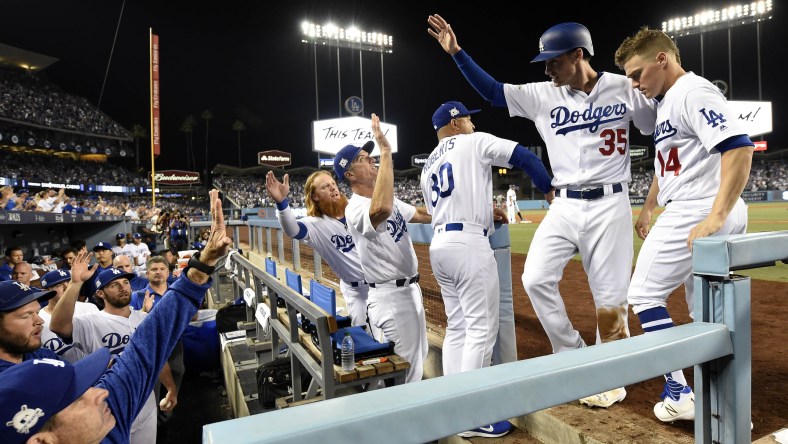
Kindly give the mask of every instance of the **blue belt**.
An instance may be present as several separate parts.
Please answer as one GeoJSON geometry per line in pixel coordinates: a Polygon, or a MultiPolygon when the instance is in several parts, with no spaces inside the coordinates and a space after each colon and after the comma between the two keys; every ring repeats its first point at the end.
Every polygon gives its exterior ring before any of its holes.
{"type": "MultiPolygon", "coordinates": [[[[574,190],[564,189],[566,199],[567,198],[579,199],[588,200],[594,200],[604,196],[604,187],[597,187],[599,188],[580,190],[574,190]]],[[[618,193],[623,191],[623,187],[620,183],[612,184],[612,193],[618,193]]]]}
{"type": "MultiPolygon", "coordinates": [[[[445,231],[463,231],[464,227],[463,223],[448,223],[444,225],[445,231]]],[[[487,237],[488,230],[489,229],[485,228],[483,230],[483,235],[487,237]]]]}
{"type": "MultiPolygon", "coordinates": [[[[397,279],[393,281],[388,281],[394,283],[397,287],[401,287],[415,283],[418,283],[420,279],[420,275],[418,274],[411,278],[405,278],[397,279]]],[[[369,283],[370,288],[376,288],[376,284],[377,285],[385,284],[386,282],[382,283],[377,284],[373,283],[369,283]]]]}

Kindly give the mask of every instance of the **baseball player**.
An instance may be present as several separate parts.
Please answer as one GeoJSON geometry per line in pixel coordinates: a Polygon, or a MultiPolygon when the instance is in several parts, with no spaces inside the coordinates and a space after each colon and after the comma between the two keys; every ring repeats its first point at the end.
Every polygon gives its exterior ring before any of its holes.
{"type": "Polygon", "coordinates": [[[511,183],[509,189],[507,192],[507,207],[508,215],[510,223],[517,223],[515,216],[519,217],[519,223],[531,223],[528,221],[522,216],[519,207],[517,203],[517,195],[516,197],[517,186],[511,183]]]}
{"type": "Polygon", "coordinates": [[[133,270],[137,275],[141,277],[145,275],[147,259],[151,256],[151,252],[147,244],[142,241],[142,237],[140,233],[134,233],[132,236],[132,243],[124,246],[121,253],[127,255],[132,260],[133,270]]]}
{"type": "Polygon", "coordinates": [[[352,324],[362,326],[367,324],[367,301],[369,286],[365,281],[354,240],[346,228],[345,211],[348,200],[340,191],[336,183],[329,173],[322,171],[315,172],[308,177],[304,186],[304,192],[308,216],[297,221],[290,209],[287,197],[289,193],[289,175],[285,173],[282,183],[278,181],[273,172],[269,171],[266,176],[266,188],[269,195],[276,202],[277,210],[276,215],[284,231],[288,236],[301,241],[310,246],[322,256],[340,280],[340,289],[347,305],[348,314],[351,318],[352,324]]]}
{"type": "MultiPolygon", "coordinates": [[[[136,275],[114,268],[109,268],[99,273],[96,279],[96,296],[104,300],[104,308],[98,312],[74,316],[75,305],[79,291],[69,292],[58,302],[51,316],[50,327],[57,335],[69,341],[89,354],[101,348],[107,348],[113,356],[119,356],[125,349],[134,332],[148,314],[134,309],[129,306],[131,295],[130,279],[136,275]]],[[[157,427],[157,398],[151,389],[148,397],[131,426],[130,442],[142,444],[155,442],[157,427]]],[[[169,367],[165,361],[158,378],[169,391],[163,409],[170,410],[177,404],[177,390],[169,367]]],[[[87,266],[88,261],[76,261],[72,267],[72,285],[81,286],[83,279],[92,275],[87,266]]]]}
{"type": "MultiPolygon", "coordinates": [[[[451,26],[438,14],[428,17],[429,32],[453,58],[464,75],[481,96],[494,106],[508,108],[510,115],[531,119],[545,142],[552,169],[555,197],[543,222],[537,228],[527,256],[521,280],[555,352],[585,347],[585,343],[569,319],[558,288],[566,263],[579,252],[590,285],[597,313],[597,343],[629,337],[626,294],[629,284],[633,255],[632,216],[628,193],[630,179],[629,137],[630,120],[645,134],[652,134],[656,117],[655,104],[632,89],[626,77],[618,74],[595,71],[589,63],[594,51],[589,30],[579,23],[562,23],[549,28],[540,38],[539,53],[531,62],[545,61],[545,73],[551,81],[516,85],[499,83],[479,67],[459,45],[451,26]]],[[[626,398],[624,387],[581,399],[581,403],[591,406],[607,407],[626,398]]]]}
{"type": "Polygon", "coordinates": [[[431,218],[424,207],[417,208],[395,198],[393,192],[393,167],[391,147],[381,130],[379,117],[374,112],[371,116],[373,133],[380,149],[380,166],[376,168],[374,160],[370,155],[375,145],[370,141],[360,147],[349,145],[342,148],[334,157],[334,169],[337,177],[347,180],[354,194],[349,200],[345,213],[349,232],[356,243],[364,277],[369,284],[368,305],[369,321],[373,336],[380,342],[389,341],[395,343],[394,352],[409,361],[411,366],[406,372],[406,383],[422,380],[423,364],[428,352],[425,315],[421,290],[418,284],[418,262],[407,227],[407,223],[429,223],[431,218]]]}
{"type": "MultiPolygon", "coordinates": [[[[638,236],[644,239],[628,291],[628,299],[645,333],[672,327],[673,323],[666,307],[667,297],[684,282],[690,316],[693,312],[692,243],[694,239],[710,236],[744,233],[747,227],[747,208],[740,196],[749,177],[754,146],[718,88],[705,79],[681,68],[679,50],[669,36],[660,31],[644,28],[635,35],[625,39],[616,51],[615,62],[631,80],[631,85],[647,98],[662,96],[657,109],[657,125],[653,137],[656,150],[655,173],[647,198],[635,225],[638,236]],[[657,204],[666,208],[650,228],[653,211],[657,204]]],[[[661,401],[654,406],[654,413],[660,421],[694,420],[694,395],[681,369],[665,375],[666,382],[661,401]]]]}
{"type": "MultiPolygon", "coordinates": [[[[62,339],[50,330],[49,326],[54,308],[59,300],[68,289],[71,278],[71,273],[67,270],[58,269],[45,273],[40,282],[42,288],[49,291],[55,291],[55,295],[44,308],[37,313],[44,320],[43,329],[41,333],[41,339],[44,347],[48,348],[55,352],[61,360],[67,361],[73,363],[85,356],[85,351],[72,343],[68,343],[62,339]]],[[[94,313],[98,312],[98,308],[93,303],[82,302],[76,301],[74,311],[74,316],[78,316],[86,313],[94,313]]],[[[71,291],[79,293],[79,286],[71,286],[71,291]]],[[[87,256],[87,254],[83,254],[83,258],[87,256]]]]}
{"type": "MultiPolygon", "coordinates": [[[[451,101],[440,105],[433,115],[432,120],[439,142],[427,159],[422,171],[420,182],[427,210],[431,214],[434,236],[429,248],[432,270],[440,286],[447,317],[447,325],[442,351],[443,375],[453,374],[489,366],[498,332],[500,291],[497,264],[487,236],[493,233],[492,182],[492,165],[507,168],[515,165],[527,171],[540,189],[547,194],[552,190],[551,181],[543,164],[535,155],[516,142],[499,138],[487,133],[474,131],[471,115],[480,110],[468,110],[461,102],[451,101]]],[[[512,424],[507,421],[496,423],[460,433],[461,437],[499,437],[509,432],[512,424]]]]}

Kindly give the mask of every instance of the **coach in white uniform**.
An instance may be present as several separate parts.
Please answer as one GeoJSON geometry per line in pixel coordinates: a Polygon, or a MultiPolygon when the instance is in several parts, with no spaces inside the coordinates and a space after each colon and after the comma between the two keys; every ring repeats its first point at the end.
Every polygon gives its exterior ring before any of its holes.
{"type": "MultiPolygon", "coordinates": [[[[648,195],[636,224],[636,230],[640,238],[644,239],[627,296],[646,333],[672,327],[673,323],[666,307],[667,299],[673,290],[684,282],[690,316],[693,312],[692,241],[709,235],[745,234],[747,226],[747,208],[740,196],[749,178],[754,146],[718,88],[702,77],[687,72],[681,67],[679,50],[669,36],[658,30],[643,29],[634,36],[625,39],[616,52],[615,63],[625,71],[633,86],[648,98],[663,96],[659,103],[654,141],[656,150],[655,173],[648,195]],[[653,210],[658,205],[666,208],[650,229],[653,210]]],[[[665,375],[666,382],[661,401],[654,406],[655,415],[662,421],[693,420],[695,410],[694,395],[681,369],[665,375]]]]}
{"type": "MultiPolygon", "coordinates": [[[[498,333],[500,289],[497,265],[488,237],[493,231],[492,180],[492,166],[510,168],[513,164],[525,170],[533,179],[542,192],[547,194],[552,190],[551,181],[543,164],[535,155],[514,141],[499,138],[485,132],[475,132],[470,115],[480,110],[468,110],[461,102],[452,101],[442,104],[433,115],[432,120],[439,142],[426,161],[421,174],[421,187],[428,212],[432,214],[434,236],[430,246],[430,259],[433,272],[440,286],[447,317],[447,325],[442,351],[443,375],[463,372],[489,366],[498,333]]],[[[507,433],[512,426],[507,420],[461,433],[463,437],[499,437],[507,433]]]]}
{"type": "Polygon", "coordinates": [[[335,181],[328,172],[320,171],[311,174],[307,179],[304,186],[304,192],[308,216],[297,220],[290,210],[287,197],[289,193],[289,175],[285,173],[282,183],[278,181],[273,172],[269,171],[266,176],[266,189],[276,203],[277,209],[276,215],[284,231],[288,236],[301,241],[315,249],[340,279],[340,288],[346,303],[353,325],[364,326],[367,322],[367,301],[369,286],[365,281],[354,240],[346,228],[345,211],[348,200],[340,191],[335,181]]]}
{"type": "Polygon", "coordinates": [[[417,208],[393,197],[393,164],[390,144],[380,129],[380,120],[374,112],[371,116],[373,133],[380,149],[380,164],[379,169],[370,155],[375,145],[370,141],[362,147],[347,145],[338,152],[334,160],[334,167],[337,177],[346,179],[350,184],[353,194],[345,210],[349,230],[359,249],[359,257],[365,279],[369,284],[368,314],[373,336],[379,341],[390,341],[395,343],[394,352],[410,362],[411,366],[406,373],[406,383],[422,380],[423,364],[428,352],[426,321],[421,292],[418,282],[418,262],[407,228],[407,223],[429,223],[431,219],[424,207],[417,208]]]}
{"type": "MultiPolygon", "coordinates": [[[[589,30],[577,23],[561,23],[550,28],[540,37],[540,52],[531,62],[545,61],[545,73],[552,81],[516,85],[499,83],[479,67],[458,44],[455,34],[444,19],[438,15],[428,17],[431,34],[453,58],[473,87],[494,106],[508,108],[510,115],[524,117],[533,121],[546,145],[552,171],[556,198],[536,231],[527,255],[522,282],[555,353],[584,347],[585,342],[570,321],[558,288],[565,266],[573,256],[580,253],[594,300],[597,318],[597,343],[629,337],[627,293],[633,257],[632,215],[628,192],[630,177],[629,133],[631,120],[644,135],[652,133],[656,117],[656,105],[632,89],[626,77],[618,74],[594,71],[589,62],[594,53],[589,30]]],[[[588,406],[607,407],[625,398],[626,392],[623,387],[579,400],[588,406]]]]}

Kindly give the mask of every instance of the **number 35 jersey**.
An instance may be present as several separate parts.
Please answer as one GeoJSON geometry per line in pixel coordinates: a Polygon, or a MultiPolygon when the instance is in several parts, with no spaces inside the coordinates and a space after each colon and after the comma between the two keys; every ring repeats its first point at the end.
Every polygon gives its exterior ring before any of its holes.
{"type": "Polygon", "coordinates": [[[663,207],[669,200],[692,200],[710,197],[718,193],[720,185],[721,157],[714,147],[730,137],[747,134],[719,89],[707,80],[689,71],[672,86],[659,103],[657,109],[657,122],[653,137],[656,150],[654,164],[659,186],[658,204],[663,207]]]}
{"type": "Polygon", "coordinates": [[[463,223],[477,225],[488,229],[488,233],[492,233],[493,227],[492,215],[493,209],[492,176],[492,166],[512,168],[508,162],[517,143],[482,132],[469,133],[442,138],[426,161],[421,174],[420,182],[426,208],[431,215],[433,227],[448,223],[463,223]]]}

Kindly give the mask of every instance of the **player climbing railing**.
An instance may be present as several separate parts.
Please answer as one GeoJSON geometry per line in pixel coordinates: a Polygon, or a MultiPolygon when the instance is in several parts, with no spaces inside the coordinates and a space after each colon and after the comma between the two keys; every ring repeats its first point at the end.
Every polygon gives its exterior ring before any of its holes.
{"type": "Polygon", "coordinates": [[[499,365],[288,409],[208,425],[204,427],[203,441],[207,443],[298,442],[340,442],[413,443],[433,441],[477,426],[528,414],[589,395],[659,376],[670,371],[695,365],[696,415],[695,442],[741,443],[750,441],[751,339],[750,333],[749,278],[729,275],[732,270],[761,266],[788,259],[788,231],[713,237],[697,240],[694,245],[694,265],[697,306],[693,323],[630,338],[547,356],[499,365]]]}

